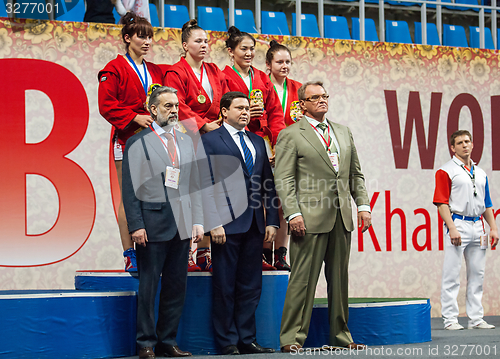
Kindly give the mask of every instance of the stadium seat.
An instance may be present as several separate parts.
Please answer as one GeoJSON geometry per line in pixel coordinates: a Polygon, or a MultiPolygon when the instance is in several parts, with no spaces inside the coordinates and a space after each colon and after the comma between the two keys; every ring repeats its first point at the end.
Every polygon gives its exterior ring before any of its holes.
{"type": "MultiPolygon", "coordinates": [[[[454,2],[457,4],[462,4],[479,5],[478,0],[455,0],[454,2]]],[[[470,10],[479,11],[479,9],[478,8],[462,7],[455,7],[445,6],[447,7],[456,10],[461,11],[470,10]]]]}
{"type": "Polygon", "coordinates": [[[4,1],[0,1],[0,17],[8,17],[8,16],[5,5],[4,1]]]}
{"type": "MultiPolygon", "coordinates": [[[[427,7],[430,8],[436,8],[436,5],[432,4],[427,4],[427,7]]],[[[452,2],[452,0],[441,0],[441,2],[453,3],[452,2]]],[[[437,1],[435,0],[427,0],[430,1],[437,1]]]]}
{"type": "Polygon", "coordinates": [[[197,17],[199,26],[206,30],[219,31],[227,32],[226,22],[222,8],[214,7],[210,7],[198,6],[198,15],[197,17]]]}
{"type": "Polygon", "coordinates": [[[287,21],[286,16],[283,12],[276,12],[262,11],[262,17],[261,15],[262,25],[262,34],[273,35],[290,35],[287,21]]]}
{"type": "Polygon", "coordinates": [[[391,5],[408,6],[412,6],[416,5],[420,6],[420,4],[412,2],[393,1],[392,1],[385,1],[391,5]]]}
{"type": "Polygon", "coordinates": [[[16,18],[25,19],[31,19],[48,20],[49,18],[47,12],[46,4],[45,0],[18,0],[15,2],[20,4],[20,13],[15,15],[16,18]]]}
{"type": "Polygon", "coordinates": [[[186,6],[180,5],[164,5],[164,26],[171,28],[182,28],[183,25],[190,20],[189,12],[186,6]]]}
{"type": "Polygon", "coordinates": [[[497,49],[500,49],[500,28],[498,28],[497,31],[497,49]]]}
{"type": "MultiPolygon", "coordinates": [[[[439,35],[437,29],[436,24],[432,23],[427,23],[427,44],[430,45],[441,45],[439,39],[439,35]]],[[[414,33],[415,43],[418,44],[422,44],[422,37],[421,24],[420,22],[416,22],[414,23],[415,27],[415,31],[414,33]]]]}
{"type": "Polygon", "coordinates": [[[235,9],[235,15],[234,19],[235,23],[235,26],[242,31],[250,33],[257,33],[254,16],[252,11],[251,10],[243,9],[235,9]]]}
{"type": "MultiPolygon", "coordinates": [[[[375,23],[373,19],[365,18],[365,41],[379,41],[379,39],[376,28],[375,23]]],[[[360,23],[359,18],[355,17],[352,18],[352,39],[355,40],[360,40],[360,23]]]]}
{"type": "Polygon", "coordinates": [[[412,43],[412,41],[407,21],[398,21],[386,20],[386,35],[385,40],[386,42],[407,43],[412,43]]]}
{"type": "Polygon", "coordinates": [[[115,20],[115,24],[118,24],[121,18],[121,17],[116,10],[116,8],[113,8],[113,15],[115,20]]]}
{"type": "Polygon", "coordinates": [[[160,27],[158,12],[155,4],[151,3],[149,3],[149,7],[151,24],[154,27],[160,27]]]}
{"type": "MultiPolygon", "coordinates": [[[[475,26],[469,26],[470,47],[475,48],[480,48],[480,28],[475,26]]],[[[489,49],[493,50],[495,49],[491,32],[490,28],[484,27],[485,33],[485,49],[489,49]]]]}
{"type": "Polygon", "coordinates": [[[58,6],[57,9],[58,10],[55,14],[55,20],[61,21],[65,21],[82,22],[84,18],[86,9],[85,8],[85,2],[78,0],[57,0],[56,2],[58,6]]]}
{"type": "Polygon", "coordinates": [[[464,28],[463,26],[443,24],[443,45],[446,46],[464,47],[468,47],[468,44],[464,28]]]}
{"type": "MultiPolygon", "coordinates": [[[[317,19],[314,14],[301,14],[301,36],[314,37],[320,37],[317,19]]],[[[296,29],[296,14],[292,12],[292,36],[296,35],[295,31],[296,29]]]]}
{"type": "Polygon", "coordinates": [[[341,16],[328,16],[324,15],[324,38],[343,39],[351,39],[348,23],[346,18],[341,16]]]}

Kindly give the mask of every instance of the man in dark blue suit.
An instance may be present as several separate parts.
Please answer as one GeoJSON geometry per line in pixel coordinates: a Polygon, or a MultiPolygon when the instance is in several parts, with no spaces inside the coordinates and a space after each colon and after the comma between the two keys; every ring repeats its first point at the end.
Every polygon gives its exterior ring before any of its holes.
{"type": "Polygon", "coordinates": [[[190,137],[173,128],[178,119],[178,101],[175,89],[168,87],[158,87],[150,96],[149,109],[155,122],[148,128],[131,137],[127,142],[123,162],[123,200],[129,229],[132,239],[136,244],[139,282],[137,318],[137,345],[140,358],[155,358],[155,353],[160,356],[179,357],[192,355],[179,349],[176,342],[177,331],[184,303],[186,287],[189,243],[188,237],[197,242],[203,238],[203,211],[200,192],[200,179],[193,144],[190,137]],[[161,288],[158,321],[155,329],[154,304],[161,273],[161,288]]]}
{"type": "Polygon", "coordinates": [[[224,355],[238,354],[273,353],[274,349],[261,347],[256,341],[256,331],[255,314],[260,298],[262,285],[262,253],[263,241],[272,242],[279,226],[278,209],[278,198],[276,194],[272,172],[263,139],[257,135],[245,130],[250,120],[249,101],[247,96],[240,92],[230,92],[223,95],[220,105],[223,124],[220,128],[201,136],[202,144],[198,151],[206,154],[208,167],[200,170],[205,179],[203,183],[204,191],[204,205],[206,228],[211,229],[213,274],[213,321],[216,341],[224,355]]]}

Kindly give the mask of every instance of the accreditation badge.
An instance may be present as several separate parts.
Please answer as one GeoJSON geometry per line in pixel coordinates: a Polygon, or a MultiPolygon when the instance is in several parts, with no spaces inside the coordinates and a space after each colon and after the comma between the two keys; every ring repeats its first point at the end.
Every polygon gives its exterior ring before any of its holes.
{"type": "Polygon", "coordinates": [[[332,165],[336,172],[340,171],[339,170],[339,166],[338,153],[329,153],[328,155],[332,165]]]}
{"type": "Polygon", "coordinates": [[[487,249],[488,247],[488,240],[489,236],[487,234],[485,235],[480,236],[480,248],[483,249],[487,249]]]}
{"type": "Polygon", "coordinates": [[[167,187],[175,189],[178,189],[180,174],[180,169],[175,168],[173,167],[167,166],[166,170],[165,185],[167,187]]]}

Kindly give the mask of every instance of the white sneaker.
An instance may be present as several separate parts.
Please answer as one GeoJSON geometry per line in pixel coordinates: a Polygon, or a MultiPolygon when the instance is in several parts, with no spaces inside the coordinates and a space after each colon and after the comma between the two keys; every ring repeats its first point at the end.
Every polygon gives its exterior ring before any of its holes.
{"type": "Polygon", "coordinates": [[[484,320],[478,324],[474,326],[469,325],[468,328],[469,329],[493,329],[496,327],[493,325],[489,324],[485,321],[484,320]]]}
{"type": "Polygon", "coordinates": [[[445,327],[446,330],[461,330],[465,328],[457,322],[455,323],[453,323],[445,327]]]}

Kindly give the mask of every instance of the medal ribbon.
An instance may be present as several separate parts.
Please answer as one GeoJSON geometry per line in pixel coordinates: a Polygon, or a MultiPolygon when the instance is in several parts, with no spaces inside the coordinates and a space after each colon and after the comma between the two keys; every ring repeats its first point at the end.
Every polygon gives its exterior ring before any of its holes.
{"type": "Polygon", "coordinates": [[[127,53],[126,56],[129,61],[132,65],[134,69],[138,75],[143,86],[147,97],[148,89],[148,79],[146,66],[144,60],[142,62],[143,67],[144,71],[144,80],[137,66],[131,57],[129,53],[127,53]]]}
{"type": "MultiPolygon", "coordinates": [[[[172,163],[173,166],[176,167],[175,160],[177,157],[177,147],[174,143],[174,148],[175,148],[173,156],[168,149],[167,143],[166,145],[164,141],[158,134],[152,126],[150,124],[150,129],[156,134],[161,141],[168,153],[171,159],[172,163]]],[[[174,129],[173,134],[174,132],[173,138],[174,136],[174,141],[177,142],[176,139],[176,133],[174,129]]]]}
{"type": "Polygon", "coordinates": [[[199,93],[201,96],[203,87],[202,84],[203,77],[204,65],[202,61],[201,71],[201,75],[199,81],[198,79],[194,72],[194,71],[187,61],[186,61],[184,57],[181,57],[181,62],[188,71],[194,78],[196,84],[199,90],[199,93]]]}
{"type": "MultiPolygon", "coordinates": [[[[285,78],[284,86],[283,97],[282,101],[282,105],[283,113],[285,114],[286,101],[287,95],[287,82],[285,78]]],[[[278,95],[279,96],[278,92],[275,85],[273,85],[274,89],[278,95]]]]}
{"type": "MultiPolygon", "coordinates": [[[[253,88],[252,81],[252,68],[250,68],[249,72],[250,80],[250,84],[249,93],[251,92],[253,88]]],[[[234,71],[238,74],[241,79],[243,80],[243,78],[239,72],[233,64],[233,67],[232,67],[234,71]]]]}

